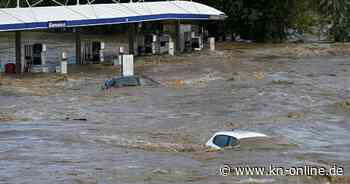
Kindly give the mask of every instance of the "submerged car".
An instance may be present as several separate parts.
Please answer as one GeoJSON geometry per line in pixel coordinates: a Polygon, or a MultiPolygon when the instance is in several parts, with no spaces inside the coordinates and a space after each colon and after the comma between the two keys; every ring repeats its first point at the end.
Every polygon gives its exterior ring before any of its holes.
{"type": "Polygon", "coordinates": [[[235,130],[231,131],[224,131],[215,133],[209,140],[205,145],[214,149],[222,149],[226,147],[233,147],[239,145],[239,140],[243,139],[252,138],[263,137],[267,137],[267,135],[260,133],[246,131],[235,130]]]}

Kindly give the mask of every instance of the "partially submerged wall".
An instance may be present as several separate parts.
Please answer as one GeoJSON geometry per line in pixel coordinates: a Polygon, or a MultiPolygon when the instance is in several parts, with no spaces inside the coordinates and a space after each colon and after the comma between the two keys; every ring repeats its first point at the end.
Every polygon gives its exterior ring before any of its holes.
{"type": "MultiPolygon", "coordinates": [[[[25,58],[25,45],[32,45],[38,43],[45,44],[47,48],[47,52],[46,63],[50,65],[58,65],[60,60],[60,55],[64,50],[68,53],[69,63],[75,63],[75,38],[74,33],[56,33],[42,32],[22,31],[22,62],[25,58]]],[[[83,53],[84,43],[86,40],[104,42],[105,44],[105,48],[104,52],[105,60],[111,59],[118,54],[119,47],[128,47],[127,38],[125,35],[119,33],[119,34],[81,34],[82,42],[82,55],[83,53]]],[[[10,32],[0,33],[0,64],[4,69],[4,65],[8,63],[15,63],[15,34],[10,32]]]]}

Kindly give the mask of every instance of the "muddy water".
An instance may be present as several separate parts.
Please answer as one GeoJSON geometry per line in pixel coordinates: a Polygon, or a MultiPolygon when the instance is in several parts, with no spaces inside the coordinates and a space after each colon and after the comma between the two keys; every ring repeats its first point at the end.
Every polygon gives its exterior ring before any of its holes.
{"type": "Polygon", "coordinates": [[[271,164],[288,167],[308,164],[321,165],[337,164],[345,168],[345,174],[350,175],[350,134],[349,111],[336,107],[335,103],[350,97],[350,82],[346,58],[314,58],[304,59],[278,58],[271,59],[245,58],[235,61],[228,60],[223,63],[220,55],[193,56],[191,63],[157,65],[150,69],[146,69],[143,74],[161,82],[177,79],[188,80],[180,87],[159,86],[117,89],[107,93],[100,91],[98,87],[106,76],[96,76],[96,82],[77,82],[73,88],[64,88],[64,93],[45,96],[15,95],[16,91],[12,93],[0,96],[1,111],[13,113],[17,117],[27,121],[0,122],[0,183],[124,183],[326,183],[328,178],[316,177],[223,177],[218,175],[218,168],[224,164],[264,166],[271,164]],[[243,141],[240,147],[220,152],[208,152],[201,150],[181,151],[181,145],[203,145],[213,132],[232,128],[262,132],[270,136],[268,139],[243,141]],[[209,73],[213,73],[215,80],[204,81],[198,86],[190,82],[202,80],[209,73]],[[239,74],[239,79],[227,80],[233,71],[239,74]],[[82,118],[87,121],[75,120],[82,118]]]}

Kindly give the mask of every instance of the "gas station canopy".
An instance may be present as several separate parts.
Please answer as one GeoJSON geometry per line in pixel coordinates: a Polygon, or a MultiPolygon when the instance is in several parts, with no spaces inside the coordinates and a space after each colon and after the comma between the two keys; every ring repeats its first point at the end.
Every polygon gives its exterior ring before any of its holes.
{"type": "Polygon", "coordinates": [[[47,29],[53,28],[76,27],[100,25],[106,25],[143,22],[147,21],[166,20],[218,20],[223,19],[226,17],[224,13],[211,7],[198,3],[186,1],[168,1],[164,2],[149,2],[127,3],[103,4],[96,4],[64,6],[38,7],[16,8],[10,8],[0,9],[0,31],[15,31],[24,30],[47,29]]]}

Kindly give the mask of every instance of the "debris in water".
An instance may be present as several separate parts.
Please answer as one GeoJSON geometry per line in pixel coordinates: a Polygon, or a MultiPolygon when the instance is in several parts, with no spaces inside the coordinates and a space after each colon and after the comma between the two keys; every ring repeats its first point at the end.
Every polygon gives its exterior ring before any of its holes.
{"type": "Polygon", "coordinates": [[[272,83],[278,85],[290,85],[294,84],[294,81],[293,81],[287,77],[282,76],[279,74],[275,74],[271,75],[272,79],[272,83]]]}
{"type": "Polygon", "coordinates": [[[12,116],[5,114],[1,112],[0,113],[0,122],[12,121],[16,119],[12,116]]]}
{"type": "Polygon", "coordinates": [[[69,120],[78,121],[87,121],[87,118],[74,118],[72,119],[68,117],[66,117],[65,120],[69,120]]]}
{"type": "Polygon", "coordinates": [[[337,183],[341,184],[342,183],[350,183],[350,176],[328,176],[328,178],[330,182],[335,184],[337,183]]]}
{"type": "Polygon", "coordinates": [[[294,84],[294,82],[289,80],[285,80],[279,79],[277,80],[273,80],[272,83],[278,85],[290,85],[294,84]]]}
{"type": "Polygon", "coordinates": [[[79,178],[75,179],[76,183],[79,184],[97,184],[100,182],[96,181],[98,180],[92,177],[88,177],[86,178],[79,178]]]}
{"type": "Polygon", "coordinates": [[[350,99],[348,99],[342,102],[338,102],[337,105],[339,107],[345,110],[350,111],[350,99]]]}
{"type": "Polygon", "coordinates": [[[287,117],[290,118],[295,119],[299,119],[303,118],[305,114],[301,112],[291,112],[289,113],[288,113],[287,117]]]}
{"type": "Polygon", "coordinates": [[[56,82],[68,81],[68,79],[67,75],[58,75],[56,79],[56,82]]]}
{"type": "Polygon", "coordinates": [[[142,85],[144,85],[143,83],[146,83],[146,85],[156,86],[160,86],[162,84],[160,83],[159,82],[155,80],[150,77],[143,75],[142,74],[141,79],[142,81],[143,79],[142,85]]]}
{"type": "Polygon", "coordinates": [[[170,171],[158,168],[156,169],[155,169],[151,172],[154,174],[169,174],[170,172],[170,171]]]}
{"type": "Polygon", "coordinates": [[[182,88],[184,86],[185,82],[182,80],[175,80],[175,88],[182,88]]]}
{"type": "Polygon", "coordinates": [[[240,81],[241,79],[241,77],[239,73],[238,72],[234,72],[227,80],[228,81],[240,81]]]}
{"type": "Polygon", "coordinates": [[[254,72],[254,76],[257,80],[261,80],[265,78],[265,74],[262,72],[254,72]]]}
{"type": "Polygon", "coordinates": [[[85,118],[79,118],[75,119],[72,120],[76,121],[87,121],[87,119],[85,118]]]}
{"type": "Polygon", "coordinates": [[[224,78],[220,76],[216,73],[209,73],[197,78],[181,79],[177,79],[173,81],[167,82],[168,86],[178,88],[184,88],[185,86],[194,87],[206,87],[209,82],[219,80],[223,80],[224,78]]]}

